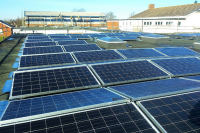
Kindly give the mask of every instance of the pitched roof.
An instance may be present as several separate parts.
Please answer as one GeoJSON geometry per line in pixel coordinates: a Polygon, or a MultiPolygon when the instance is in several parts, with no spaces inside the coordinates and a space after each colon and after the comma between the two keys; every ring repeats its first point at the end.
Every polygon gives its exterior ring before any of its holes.
{"type": "Polygon", "coordinates": [[[13,28],[13,26],[1,20],[0,19],[0,23],[2,23],[7,26],[11,28],[13,28]]]}
{"type": "Polygon", "coordinates": [[[131,17],[129,18],[139,18],[154,17],[160,17],[175,16],[185,16],[191,13],[200,9],[200,3],[196,3],[194,4],[182,5],[167,7],[156,8],[152,9],[148,9],[142,12],[131,17]]]}

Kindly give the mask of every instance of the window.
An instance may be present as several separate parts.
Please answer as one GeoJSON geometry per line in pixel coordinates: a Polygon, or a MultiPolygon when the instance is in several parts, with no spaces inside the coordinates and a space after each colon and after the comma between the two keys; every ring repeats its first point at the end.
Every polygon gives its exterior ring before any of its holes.
{"type": "Polygon", "coordinates": [[[144,22],[144,25],[146,25],[146,22],[144,22]]]}
{"type": "Polygon", "coordinates": [[[161,22],[161,26],[163,23],[164,22],[161,22]]]}
{"type": "Polygon", "coordinates": [[[155,22],[155,25],[157,25],[157,22],[155,22]]]}
{"type": "Polygon", "coordinates": [[[3,34],[3,32],[1,28],[0,30],[0,34],[3,34]]]}
{"type": "Polygon", "coordinates": [[[181,22],[178,22],[178,26],[182,25],[181,24],[181,22]]]}
{"type": "Polygon", "coordinates": [[[168,25],[168,22],[166,22],[166,25],[168,25]]]}
{"type": "Polygon", "coordinates": [[[149,22],[147,22],[147,25],[149,25],[149,22]]]}
{"type": "Polygon", "coordinates": [[[152,22],[150,22],[150,25],[152,25],[152,22]]]}
{"type": "Polygon", "coordinates": [[[174,24],[172,23],[174,22],[170,22],[170,25],[174,24]]]}
{"type": "Polygon", "coordinates": [[[160,22],[158,22],[158,25],[160,25],[160,22]]]}

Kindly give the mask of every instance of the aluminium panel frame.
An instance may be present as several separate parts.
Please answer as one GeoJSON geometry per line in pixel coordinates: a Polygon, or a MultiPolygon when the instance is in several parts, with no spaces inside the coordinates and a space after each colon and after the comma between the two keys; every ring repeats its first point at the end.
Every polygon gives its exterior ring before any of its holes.
{"type": "MultiPolygon", "coordinates": [[[[99,80],[101,82],[102,86],[107,87],[105,86],[114,85],[128,83],[132,83],[141,81],[145,81],[159,79],[163,79],[170,78],[170,75],[161,69],[152,64],[154,66],[160,70],[164,73],[166,74],[166,76],[162,76],[149,78],[145,78],[141,79],[131,80],[116,82],[108,83],[104,83],[103,81],[94,69],[93,66],[98,65],[111,64],[118,63],[133,62],[137,62],[138,60],[133,60],[134,61],[127,60],[129,61],[117,62],[113,62],[101,63],[88,65],[99,80]]],[[[140,60],[138,61],[145,61],[149,62],[146,60],[140,60]]]]}
{"type": "Polygon", "coordinates": [[[93,88],[101,87],[101,85],[97,78],[95,76],[87,65],[80,65],[76,66],[70,66],[60,67],[48,68],[44,68],[31,70],[19,71],[15,71],[13,75],[13,80],[10,94],[9,99],[9,100],[16,99],[23,99],[29,97],[35,96],[39,96],[47,94],[52,94],[62,92],[66,92],[74,90],[88,89],[93,88]],[[62,69],[69,68],[73,68],[75,67],[87,67],[87,68],[96,81],[97,83],[97,85],[93,85],[80,87],[76,87],[67,89],[57,90],[42,92],[35,93],[22,95],[12,96],[13,91],[14,79],[16,73],[31,72],[38,71],[51,70],[62,69]]]}
{"type": "Polygon", "coordinates": [[[78,63],[82,64],[89,63],[100,62],[104,62],[105,60],[105,62],[109,61],[107,62],[112,61],[118,61],[126,59],[125,58],[115,51],[115,50],[110,49],[110,50],[98,50],[84,51],[80,51],[72,52],[73,55],[77,62],[78,63]],[[88,61],[80,62],[76,56],[75,53],[89,52],[103,51],[110,51],[111,50],[113,51],[117,53],[115,54],[117,54],[123,58],[121,59],[116,59],[102,60],[92,61],[88,61]]]}
{"type": "Polygon", "coordinates": [[[69,53],[68,54],[70,54],[70,55],[72,58],[74,62],[73,63],[69,63],[55,64],[44,65],[30,66],[24,67],[20,67],[21,59],[21,57],[27,56],[31,56],[46,55],[61,54],[67,54],[68,53],[65,52],[61,53],[53,53],[41,54],[27,55],[23,55],[18,58],[20,58],[19,65],[18,69],[29,69],[34,68],[47,67],[56,66],[65,65],[69,65],[76,64],[77,63],[73,56],[72,55],[72,53],[69,53]]]}
{"type": "MultiPolygon", "coordinates": [[[[38,46],[26,47],[26,44],[32,43],[30,42],[28,43],[24,43],[24,48],[28,48],[37,47],[43,47],[45,46],[38,46]]],[[[44,41],[47,42],[55,42],[55,45],[49,45],[45,47],[51,46],[57,46],[57,45],[56,41],[44,41]]],[[[41,43],[39,42],[32,42],[35,43],[41,43]]]]}
{"type": "Polygon", "coordinates": [[[157,99],[165,98],[169,97],[182,95],[187,94],[198,92],[200,91],[191,91],[193,92],[189,92],[178,94],[174,94],[173,96],[173,94],[169,96],[154,98],[145,100],[137,101],[136,103],[139,107],[144,113],[144,115],[145,113],[147,117],[154,123],[156,127],[164,133],[168,133],[166,131],[159,123],[147,110],[142,104],[141,102],[146,101],[157,99]]]}
{"type": "MultiPolygon", "coordinates": [[[[20,124],[28,122],[36,121],[45,119],[57,117],[61,116],[70,115],[83,112],[97,110],[97,109],[101,109],[106,108],[113,107],[121,105],[125,105],[127,103],[117,103],[115,104],[109,105],[99,106],[95,108],[87,108],[80,110],[76,110],[68,112],[63,112],[59,114],[52,114],[49,116],[45,116],[45,114],[44,114],[39,117],[34,117],[31,119],[26,119],[28,120],[24,119],[27,117],[23,117],[25,118],[18,121],[15,120],[17,119],[11,119],[14,121],[0,121],[1,128],[2,127],[7,126],[15,124],[20,124]]],[[[159,131],[154,125],[147,117],[140,109],[135,103],[131,102],[131,103],[142,116],[147,122],[151,127],[153,129],[157,132],[155,133],[160,133],[159,131]]],[[[130,102],[126,102],[128,103],[130,102]]]]}

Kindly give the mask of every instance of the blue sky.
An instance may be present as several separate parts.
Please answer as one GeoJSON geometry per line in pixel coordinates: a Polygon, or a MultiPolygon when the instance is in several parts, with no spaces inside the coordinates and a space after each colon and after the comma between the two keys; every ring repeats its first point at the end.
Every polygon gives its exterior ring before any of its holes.
{"type": "Polygon", "coordinates": [[[0,6],[1,4],[0,11],[0,20],[11,19],[15,19],[22,16],[22,12],[23,10],[28,11],[57,11],[70,12],[75,8],[80,9],[78,8],[83,8],[88,12],[101,12],[106,13],[112,11],[118,19],[124,19],[128,18],[130,13],[135,12],[136,14],[141,12],[147,9],[149,4],[155,4],[155,8],[162,7],[181,5],[188,4],[193,4],[195,0],[165,0],[167,1],[159,0],[0,0],[0,6]]]}

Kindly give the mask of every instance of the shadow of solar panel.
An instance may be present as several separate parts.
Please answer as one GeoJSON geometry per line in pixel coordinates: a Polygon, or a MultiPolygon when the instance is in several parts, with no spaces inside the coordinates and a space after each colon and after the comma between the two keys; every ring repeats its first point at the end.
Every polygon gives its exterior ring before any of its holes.
{"type": "Polygon", "coordinates": [[[58,41],[58,44],[61,45],[68,45],[81,44],[86,44],[88,43],[84,40],[76,40],[78,41],[74,40],[72,41],[58,41]]]}
{"type": "Polygon", "coordinates": [[[89,67],[83,66],[75,66],[75,67],[55,68],[51,68],[43,70],[43,69],[39,70],[25,71],[27,72],[21,71],[19,71],[15,72],[11,97],[10,98],[34,96],[35,95],[41,95],[65,91],[76,90],[85,88],[99,87],[99,84],[93,75],[88,68],[89,67]]]}
{"type": "Polygon", "coordinates": [[[47,36],[31,36],[33,37],[28,37],[28,41],[30,39],[49,39],[49,37],[47,36]]]}
{"type": "Polygon", "coordinates": [[[183,47],[176,47],[178,48],[175,47],[173,48],[154,48],[157,50],[169,56],[195,56],[199,55],[199,54],[193,51],[183,47]]]}
{"type": "Polygon", "coordinates": [[[29,67],[51,65],[68,64],[70,64],[75,63],[75,62],[71,54],[67,53],[64,53],[60,54],[51,54],[39,55],[25,56],[21,56],[20,59],[20,69],[25,67],[29,67]]]}
{"type": "Polygon", "coordinates": [[[152,49],[148,49],[148,48],[146,49],[120,49],[116,51],[118,51],[122,54],[127,58],[145,58],[160,57],[165,57],[165,56],[156,51],[152,49]]]}
{"type": "Polygon", "coordinates": [[[96,74],[98,78],[99,78],[103,85],[107,85],[124,83],[131,82],[142,81],[152,79],[158,79],[166,77],[168,77],[168,75],[161,70],[156,67],[147,61],[133,61],[131,62],[125,62],[115,63],[105,64],[95,65],[91,65],[92,68],[96,74]]]}
{"type": "Polygon", "coordinates": [[[54,45],[55,47],[56,43],[51,41],[49,42],[39,42],[29,43],[25,43],[25,45],[23,46],[27,47],[31,47],[44,46],[50,46],[54,45]]]}
{"type": "Polygon", "coordinates": [[[199,90],[200,86],[200,82],[192,81],[181,79],[176,78],[174,79],[169,79],[161,80],[146,82],[131,84],[115,86],[111,87],[113,89],[130,97],[134,100],[138,100],[150,98],[167,95],[190,91],[199,90]]]}
{"type": "Polygon", "coordinates": [[[59,38],[60,39],[57,38],[52,40],[57,41],[63,41],[74,40],[78,40],[75,38],[66,38],[68,39],[61,38],[63,39],[59,38]]]}
{"type": "Polygon", "coordinates": [[[93,51],[79,52],[75,52],[73,53],[78,62],[94,62],[103,61],[118,60],[123,60],[124,58],[118,54],[118,53],[113,50],[105,50],[101,51],[93,51]]]}
{"type": "Polygon", "coordinates": [[[89,44],[87,45],[83,44],[85,45],[72,45],[64,46],[64,48],[66,51],[67,52],[83,51],[99,50],[101,50],[101,49],[98,45],[94,44],[89,44]]]}
{"type": "MultiPolygon", "coordinates": [[[[33,98],[25,100],[12,101],[7,108],[1,120],[7,120],[25,117],[31,116],[35,116],[34,117],[35,120],[37,114],[37,118],[42,118],[41,114],[42,114],[46,113],[46,117],[48,115],[47,113],[52,113],[48,116],[51,116],[54,111],[54,115],[63,113],[64,109],[67,112],[71,112],[76,109],[76,111],[84,109],[79,107],[89,108],[93,108],[96,106],[103,106],[112,104],[116,104],[116,101],[121,102],[125,102],[129,101],[122,97],[103,88],[98,88],[100,89],[94,89],[82,91],[67,93],[61,94],[42,97],[37,98],[33,98]],[[90,105],[94,105],[95,106],[90,106],[90,105]],[[13,110],[17,110],[18,111],[13,111],[13,110]]],[[[31,119],[31,117],[30,117],[26,119],[31,119]]]]}
{"type": "Polygon", "coordinates": [[[63,52],[63,50],[61,46],[49,46],[47,47],[35,47],[23,48],[23,55],[40,54],[49,53],[58,53],[63,52]]]}
{"type": "Polygon", "coordinates": [[[71,37],[71,38],[84,39],[89,39],[91,38],[87,35],[74,35],[72,36],[71,37]]]}
{"type": "Polygon", "coordinates": [[[53,41],[50,39],[30,39],[32,40],[28,39],[30,40],[26,40],[26,42],[44,42],[53,41]]]}
{"type": "Polygon", "coordinates": [[[198,91],[199,92],[194,92],[185,94],[172,96],[154,99],[153,99],[146,101],[140,101],[139,103],[142,108],[147,110],[145,111],[147,115],[153,117],[153,119],[157,121],[157,126],[159,126],[163,128],[162,133],[165,129],[165,132],[198,132],[200,131],[199,118],[200,114],[199,110],[200,106],[199,100],[200,102],[200,92],[198,91]]]}
{"type": "Polygon", "coordinates": [[[68,39],[72,37],[69,36],[50,36],[51,39],[68,39]]]}
{"type": "Polygon", "coordinates": [[[151,123],[146,121],[146,117],[145,119],[141,114],[136,108],[136,105],[128,104],[122,104],[122,105],[107,107],[108,108],[97,109],[89,111],[76,113],[67,115],[57,116],[52,117],[39,120],[31,121],[20,124],[15,124],[7,126],[1,127],[0,128],[1,131],[10,132],[8,133],[23,132],[33,132],[37,131],[38,132],[57,133],[57,132],[61,133],[66,132],[66,133],[85,132],[93,132],[100,133],[114,132],[114,133],[118,132],[122,133],[123,132],[144,132],[151,133],[158,132],[158,131],[151,123]]]}
{"type": "Polygon", "coordinates": [[[168,71],[175,76],[186,75],[196,74],[200,73],[200,60],[196,58],[180,58],[176,59],[169,59],[155,60],[151,60],[168,71]]]}

